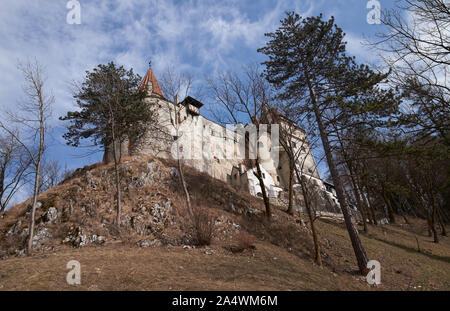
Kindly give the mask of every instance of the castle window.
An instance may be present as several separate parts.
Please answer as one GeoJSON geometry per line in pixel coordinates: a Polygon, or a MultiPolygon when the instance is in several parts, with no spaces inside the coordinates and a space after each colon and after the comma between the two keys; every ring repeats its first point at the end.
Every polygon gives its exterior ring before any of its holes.
{"type": "Polygon", "coordinates": [[[277,177],[277,181],[280,182],[280,179],[278,175],[277,177]]]}
{"type": "Polygon", "coordinates": [[[263,148],[264,146],[265,145],[261,142],[258,142],[258,148],[263,148]]]}
{"type": "Polygon", "coordinates": [[[262,173],[262,176],[264,180],[265,178],[265,173],[262,173]]]}

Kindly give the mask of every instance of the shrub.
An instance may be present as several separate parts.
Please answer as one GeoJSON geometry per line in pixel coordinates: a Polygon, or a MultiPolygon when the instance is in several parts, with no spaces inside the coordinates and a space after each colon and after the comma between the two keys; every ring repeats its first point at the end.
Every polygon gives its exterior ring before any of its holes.
{"type": "Polygon", "coordinates": [[[49,194],[46,198],[39,199],[39,200],[42,204],[41,208],[43,211],[47,211],[50,207],[55,207],[56,205],[56,201],[58,197],[58,194],[56,193],[51,193],[53,194],[49,194]]]}
{"type": "Polygon", "coordinates": [[[14,235],[6,236],[2,237],[2,241],[0,244],[0,252],[4,254],[5,255],[14,255],[16,250],[19,250],[24,249],[28,240],[26,234],[24,235],[12,234],[14,235]]]}
{"type": "Polygon", "coordinates": [[[198,246],[203,246],[210,245],[214,234],[215,226],[215,218],[209,209],[201,205],[193,204],[190,211],[187,207],[180,211],[180,216],[184,220],[182,224],[182,229],[189,238],[187,242],[193,245],[198,246]]]}
{"type": "Polygon", "coordinates": [[[215,228],[215,218],[207,208],[198,205],[194,205],[192,208],[191,219],[191,223],[193,231],[193,243],[197,246],[201,246],[210,245],[211,243],[215,228]]]}
{"type": "Polygon", "coordinates": [[[235,237],[236,241],[236,245],[244,250],[247,249],[255,249],[255,244],[254,246],[255,241],[254,237],[247,233],[243,231],[240,231],[235,237]]]}
{"type": "Polygon", "coordinates": [[[233,237],[233,244],[225,248],[227,249],[234,253],[240,253],[248,249],[252,250],[256,248],[254,244],[255,240],[253,236],[244,231],[241,231],[233,237]]]}

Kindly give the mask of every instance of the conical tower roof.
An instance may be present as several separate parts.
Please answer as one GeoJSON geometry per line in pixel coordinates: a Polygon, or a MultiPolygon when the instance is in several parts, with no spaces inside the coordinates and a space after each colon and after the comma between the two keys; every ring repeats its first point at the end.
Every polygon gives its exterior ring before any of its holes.
{"type": "Polygon", "coordinates": [[[152,94],[155,94],[160,96],[164,98],[163,94],[160,87],[156,77],[151,67],[150,66],[140,85],[139,89],[146,89],[148,88],[148,84],[151,83],[152,85],[152,94]]]}

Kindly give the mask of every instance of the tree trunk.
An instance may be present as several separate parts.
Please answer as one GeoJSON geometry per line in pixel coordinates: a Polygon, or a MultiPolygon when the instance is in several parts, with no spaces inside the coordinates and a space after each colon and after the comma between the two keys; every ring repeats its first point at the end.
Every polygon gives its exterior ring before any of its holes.
{"type": "Polygon", "coordinates": [[[179,122],[178,101],[178,94],[176,94],[174,98],[175,105],[174,106],[174,126],[176,133],[177,162],[178,169],[180,176],[180,180],[185,196],[186,203],[188,210],[192,217],[193,210],[192,212],[192,207],[190,199],[190,195],[185,181],[180,154],[180,150],[179,141],[180,138],[179,133],[179,122]]]}
{"type": "Polygon", "coordinates": [[[364,193],[361,191],[360,191],[363,203],[362,201],[362,203],[366,212],[367,217],[369,224],[375,224],[373,220],[373,218],[370,214],[370,208],[364,193]]]}
{"type": "Polygon", "coordinates": [[[449,222],[449,218],[448,215],[445,210],[441,209],[440,208],[440,212],[444,223],[448,223],[449,222]]]}
{"type": "Polygon", "coordinates": [[[361,200],[361,196],[354,177],[353,174],[354,174],[351,163],[348,163],[347,166],[348,166],[352,184],[353,186],[353,190],[357,203],[359,211],[360,210],[362,218],[364,231],[366,233],[368,233],[367,218],[366,210],[365,209],[361,200]]]}
{"type": "Polygon", "coordinates": [[[401,203],[398,207],[398,209],[406,224],[410,224],[410,223],[401,205],[401,203]]]}
{"type": "Polygon", "coordinates": [[[308,195],[307,187],[304,182],[298,170],[297,166],[294,166],[295,172],[299,181],[301,186],[305,204],[305,207],[307,211],[310,222],[310,225],[313,238],[313,241],[315,249],[315,257],[316,263],[320,266],[322,266],[322,260],[320,250],[320,245],[319,245],[317,232],[315,226],[315,220],[313,215],[311,206],[308,195]]]}
{"type": "MultiPolygon", "coordinates": [[[[293,215],[294,214],[293,209],[294,193],[293,189],[294,181],[294,168],[295,164],[293,165],[290,163],[289,172],[289,198],[287,214],[293,215]]],[[[290,162],[292,162],[294,160],[290,159],[290,162]]]]}
{"type": "Polygon", "coordinates": [[[377,222],[372,208],[366,195],[363,192],[363,199],[367,208],[367,212],[369,217],[370,223],[374,225],[377,225],[377,222]]]}
{"type": "Polygon", "coordinates": [[[366,193],[364,193],[364,184],[363,184],[357,174],[356,181],[361,197],[362,203],[364,207],[368,221],[369,224],[374,224],[372,216],[370,212],[370,208],[369,203],[366,196],[366,193]]]}
{"type": "MultiPolygon", "coordinates": [[[[183,172],[181,160],[178,154],[178,158],[177,162],[178,168],[180,175],[180,179],[185,196],[185,198],[188,210],[189,210],[189,213],[192,213],[191,206],[190,196],[188,191],[186,183],[184,177],[184,172],[183,172]]],[[[177,142],[177,148],[179,147],[177,142]]]]}
{"type": "Polygon", "coordinates": [[[32,250],[33,238],[34,234],[35,218],[39,190],[40,170],[42,155],[44,151],[45,136],[44,113],[44,108],[41,103],[40,110],[40,138],[38,156],[36,160],[35,167],[34,189],[33,196],[33,201],[31,214],[30,219],[29,235],[28,239],[27,254],[31,256],[32,250]]]}
{"type": "Polygon", "coordinates": [[[260,186],[262,193],[264,204],[265,204],[266,212],[265,214],[267,219],[270,220],[272,215],[271,214],[271,208],[270,203],[265,187],[261,169],[260,166],[259,160],[259,156],[257,154],[256,164],[256,168],[257,172],[256,176],[260,184],[260,186]]]}
{"type": "Polygon", "coordinates": [[[400,213],[404,220],[406,224],[410,224],[410,223],[403,209],[402,204],[400,201],[400,199],[398,200],[395,199],[393,195],[391,195],[392,202],[396,205],[397,209],[400,213]]]}
{"type": "Polygon", "coordinates": [[[371,202],[370,195],[370,191],[368,186],[367,185],[365,186],[367,195],[366,197],[369,207],[369,211],[372,218],[373,224],[377,226],[378,224],[378,222],[376,218],[375,206],[374,205],[372,200],[371,202]]]}
{"type": "MultiPolygon", "coordinates": [[[[322,266],[322,260],[320,250],[320,246],[318,240],[318,238],[315,226],[315,221],[310,204],[309,203],[307,204],[305,203],[308,215],[310,221],[312,234],[313,236],[313,240],[315,248],[315,255],[316,263],[320,266],[322,266]]],[[[307,197],[308,195],[306,190],[305,194],[304,192],[305,196],[304,198],[305,202],[309,199],[307,197]]],[[[305,186],[303,185],[302,188],[305,189],[305,186]]],[[[302,183],[303,184],[303,180],[302,183]]]]}
{"type": "Polygon", "coordinates": [[[430,211],[426,206],[425,202],[422,196],[422,194],[417,194],[417,197],[420,205],[424,211],[428,226],[428,233],[430,237],[433,236],[434,238],[434,242],[437,243],[439,242],[439,238],[435,227],[432,220],[432,216],[430,215],[430,211]]]}
{"type": "Polygon", "coordinates": [[[358,209],[361,213],[364,231],[366,233],[368,233],[367,220],[367,216],[363,206],[357,185],[354,175],[354,171],[352,162],[348,157],[347,153],[342,142],[341,136],[338,130],[336,128],[336,134],[338,139],[341,146],[341,153],[343,157],[347,167],[350,176],[350,180],[352,185],[353,194],[355,197],[358,209]]]}
{"type": "Polygon", "coordinates": [[[5,179],[6,162],[4,162],[4,167],[1,167],[0,170],[0,213],[3,213],[6,207],[6,204],[3,204],[4,189],[5,179]]]}
{"type": "Polygon", "coordinates": [[[432,227],[434,238],[434,243],[439,243],[439,239],[436,228],[437,216],[437,209],[434,205],[433,208],[431,219],[432,227]]]}
{"type": "MultiPolygon", "coordinates": [[[[354,178],[354,182],[355,188],[360,196],[361,207],[364,212],[366,219],[367,222],[367,219],[369,224],[374,224],[371,215],[370,216],[369,206],[368,202],[363,190],[363,186],[362,186],[360,181],[357,175],[356,174],[356,178],[354,178]]],[[[355,172],[354,172],[355,174],[357,173],[355,172]]]]}
{"type": "Polygon", "coordinates": [[[435,224],[435,214],[434,211],[431,217],[430,216],[431,220],[431,229],[433,236],[434,243],[439,243],[439,239],[435,224]]]}
{"type": "Polygon", "coordinates": [[[116,196],[117,212],[116,219],[116,223],[119,228],[121,224],[121,212],[122,208],[121,203],[121,196],[120,177],[119,166],[120,162],[120,158],[118,158],[117,149],[115,139],[115,135],[113,135],[113,141],[112,146],[113,144],[114,164],[115,176],[116,196]]]}
{"type": "Polygon", "coordinates": [[[441,232],[442,236],[447,236],[447,234],[444,221],[443,222],[442,212],[440,208],[438,210],[438,217],[439,223],[441,227],[441,232]]]}
{"type": "Polygon", "coordinates": [[[366,233],[368,233],[367,219],[367,215],[363,205],[361,199],[359,195],[359,191],[356,189],[356,185],[354,185],[354,194],[356,198],[359,210],[360,210],[362,218],[364,231],[366,233]]]}
{"type": "MultiPolygon", "coordinates": [[[[266,211],[265,213],[266,219],[270,221],[272,216],[271,210],[270,201],[267,194],[260,164],[259,149],[256,145],[256,157],[255,162],[256,174],[254,174],[257,178],[258,179],[261,190],[266,211]]],[[[249,150],[250,144],[250,139],[248,135],[246,133],[245,138],[245,144],[246,148],[245,153],[245,159],[249,159],[250,161],[250,154],[249,150]]],[[[259,140],[260,135],[259,130],[259,122],[254,122],[255,127],[256,125],[257,131],[257,137],[259,140]]]]}
{"type": "Polygon", "coordinates": [[[32,250],[32,245],[34,233],[35,220],[35,216],[37,204],[39,186],[40,170],[40,160],[38,160],[38,162],[36,166],[36,169],[34,181],[34,187],[32,209],[30,219],[29,236],[28,241],[27,254],[31,256],[32,250]]]}
{"type": "MultiPolygon", "coordinates": [[[[439,209],[438,205],[436,201],[436,197],[435,197],[433,189],[432,188],[428,191],[431,193],[431,198],[432,202],[433,212],[432,221],[433,227],[436,227],[436,222],[438,222],[438,217],[439,217],[438,213],[438,209],[439,209]]],[[[439,240],[435,238],[434,241],[435,243],[439,243],[439,240]]]]}
{"type": "Polygon", "coordinates": [[[387,207],[388,216],[390,223],[395,224],[396,222],[395,216],[394,213],[390,199],[387,196],[387,194],[383,184],[382,185],[382,195],[387,207]]]}
{"type": "Polygon", "coordinates": [[[340,176],[331,153],[331,148],[322,119],[319,109],[314,89],[311,84],[308,73],[306,74],[308,81],[307,81],[309,88],[312,102],[320,134],[327,160],[331,175],[336,188],[338,198],[343,214],[346,225],[354,251],[361,274],[366,275],[370,269],[367,268],[368,258],[366,252],[363,246],[358,232],[352,220],[352,216],[349,208],[340,176]]]}

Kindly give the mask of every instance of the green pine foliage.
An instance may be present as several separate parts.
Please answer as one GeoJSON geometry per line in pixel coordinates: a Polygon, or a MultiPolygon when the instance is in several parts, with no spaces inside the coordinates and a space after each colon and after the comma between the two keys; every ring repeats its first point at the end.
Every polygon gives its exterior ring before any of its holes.
{"type": "Polygon", "coordinates": [[[119,141],[126,139],[135,140],[145,133],[146,124],[153,121],[153,115],[144,99],[146,95],[145,90],[139,90],[140,76],[134,73],[132,69],[127,70],[122,66],[118,67],[111,61],[106,65],[100,64],[90,72],[86,71],[86,78],[79,88],[74,97],[80,110],[68,112],[66,116],[59,119],[71,122],[64,136],[68,145],[78,147],[83,139],[92,141],[93,145],[107,146],[112,143],[113,136],[119,141]]]}

